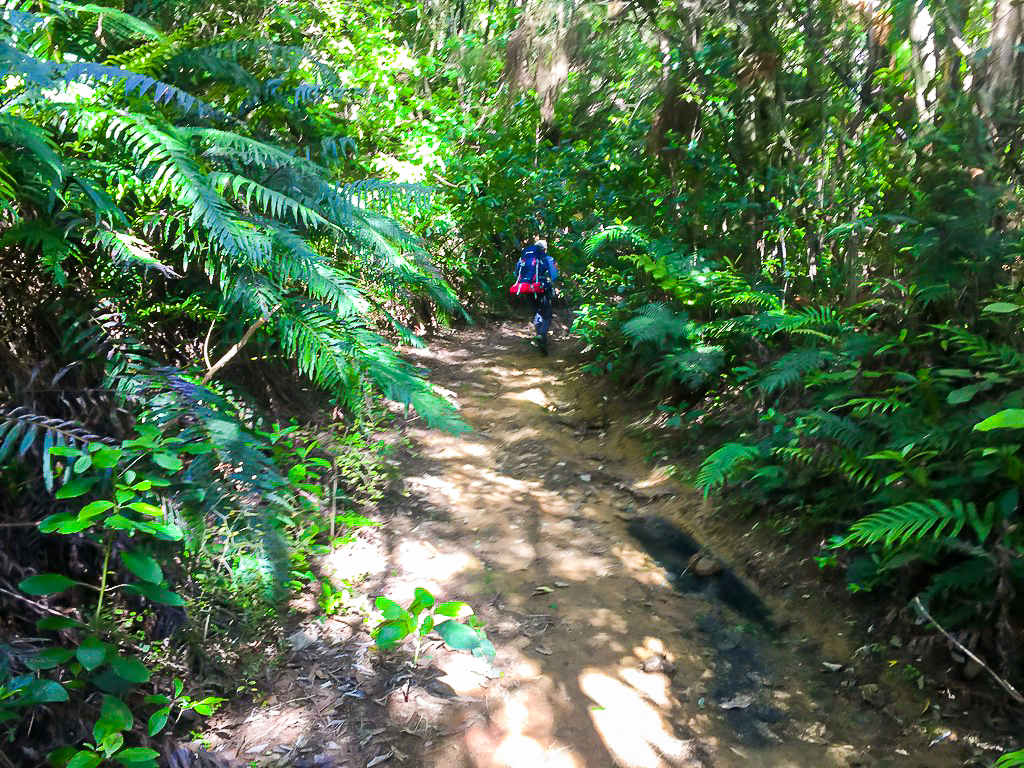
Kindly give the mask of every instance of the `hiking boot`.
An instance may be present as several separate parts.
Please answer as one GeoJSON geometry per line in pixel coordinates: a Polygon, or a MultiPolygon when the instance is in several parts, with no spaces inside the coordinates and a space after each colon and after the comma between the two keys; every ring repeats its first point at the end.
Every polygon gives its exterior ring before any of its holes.
{"type": "Polygon", "coordinates": [[[539,350],[543,356],[548,356],[548,345],[546,337],[538,337],[537,346],[539,350]]]}

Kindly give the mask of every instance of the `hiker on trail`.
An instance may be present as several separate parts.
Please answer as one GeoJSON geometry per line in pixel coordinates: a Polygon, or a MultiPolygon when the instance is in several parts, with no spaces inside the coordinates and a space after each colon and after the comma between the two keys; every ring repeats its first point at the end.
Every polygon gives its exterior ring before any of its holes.
{"type": "Polygon", "coordinates": [[[528,296],[530,300],[536,334],[533,342],[543,354],[547,354],[548,333],[552,317],[552,303],[554,295],[554,284],[558,277],[558,270],[555,261],[547,252],[547,242],[539,238],[535,244],[527,247],[523,250],[515,269],[515,283],[510,289],[511,294],[517,296],[528,296]]]}

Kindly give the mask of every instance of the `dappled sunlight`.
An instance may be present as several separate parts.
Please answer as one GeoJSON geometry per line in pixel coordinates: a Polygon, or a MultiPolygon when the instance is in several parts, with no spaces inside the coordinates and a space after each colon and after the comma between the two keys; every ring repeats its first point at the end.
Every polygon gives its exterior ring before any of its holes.
{"type": "Polygon", "coordinates": [[[540,387],[535,387],[523,391],[510,393],[504,396],[509,399],[526,401],[546,408],[550,403],[549,398],[540,387]]]}
{"type": "Polygon", "coordinates": [[[591,718],[604,743],[619,765],[631,768],[662,768],[684,765],[687,758],[694,757],[692,744],[676,737],[672,727],[662,710],[630,685],[600,670],[587,668],[581,674],[579,680],[581,690],[593,703],[590,709],[591,718]]]}
{"type": "Polygon", "coordinates": [[[464,744],[475,768],[583,768],[588,764],[574,746],[563,742],[554,736],[557,724],[556,705],[566,703],[548,679],[541,678],[533,682],[524,684],[506,694],[494,708],[489,723],[476,723],[468,729],[464,738],[464,744]]]}

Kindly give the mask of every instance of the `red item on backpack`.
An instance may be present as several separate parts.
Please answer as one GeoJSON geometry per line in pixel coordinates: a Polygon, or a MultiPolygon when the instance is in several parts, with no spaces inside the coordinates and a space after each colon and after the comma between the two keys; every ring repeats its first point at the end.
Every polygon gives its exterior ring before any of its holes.
{"type": "Polygon", "coordinates": [[[509,291],[511,295],[532,294],[540,294],[545,292],[545,284],[538,282],[518,282],[510,287],[509,291]]]}

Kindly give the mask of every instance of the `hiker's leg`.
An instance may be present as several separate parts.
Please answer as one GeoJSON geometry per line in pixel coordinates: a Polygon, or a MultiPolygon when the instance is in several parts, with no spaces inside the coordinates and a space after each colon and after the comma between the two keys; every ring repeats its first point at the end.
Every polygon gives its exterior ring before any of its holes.
{"type": "Polygon", "coordinates": [[[538,330],[538,333],[546,344],[546,342],[552,319],[553,312],[552,299],[552,289],[549,288],[542,296],[541,301],[541,307],[539,311],[542,321],[538,330]]]}
{"type": "Polygon", "coordinates": [[[542,338],[545,334],[546,330],[542,332],[544,323],[543,319],[544,311],[543,307],[544,303],[543,298],[543,294],[531,294],[531,306],[533,313],[532,321],[534,325],[536,334],[542,338]]]}

